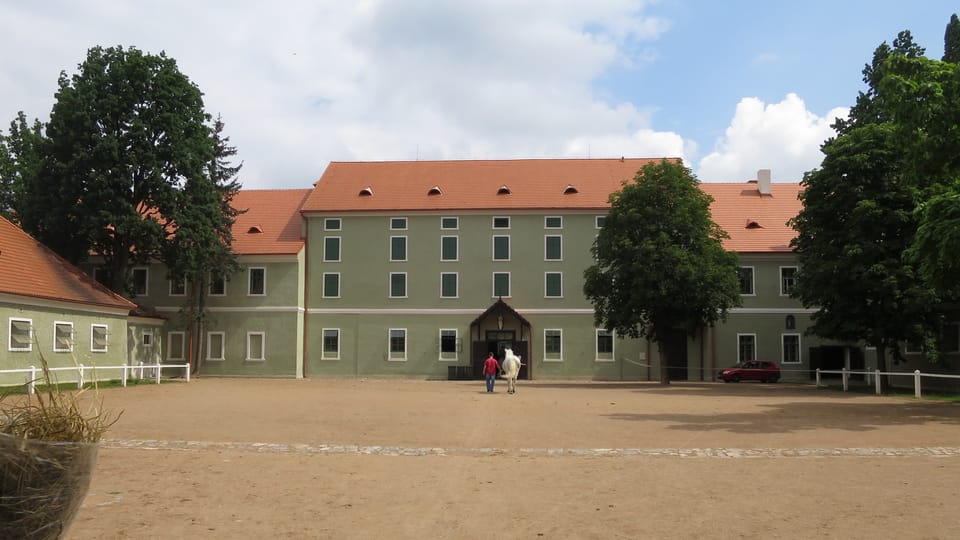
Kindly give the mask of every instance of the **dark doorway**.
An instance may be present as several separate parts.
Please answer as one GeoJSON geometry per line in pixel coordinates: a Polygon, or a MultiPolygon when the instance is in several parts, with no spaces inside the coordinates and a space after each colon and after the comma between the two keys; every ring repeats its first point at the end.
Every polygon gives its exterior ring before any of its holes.
{"type": "Polygon", "coordinates": [[[673,381],[681,381],[688,380],[687,336],[686,332],[682,330],[674,330],[668,334],[662,345],[663,360],[668,367],[667,370],[669,379],[673,381]]]}

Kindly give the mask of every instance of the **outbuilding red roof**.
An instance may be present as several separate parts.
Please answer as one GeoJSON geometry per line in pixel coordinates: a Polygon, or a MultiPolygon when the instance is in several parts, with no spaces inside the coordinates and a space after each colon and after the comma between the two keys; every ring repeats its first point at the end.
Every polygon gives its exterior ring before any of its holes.
{"type": "Polygon", "coordinates": [[[304,244],[301,233],[301,216],[299,212],[301,206],[311,192],[310,188],[293,190],[240,190],[233,200],[233,206],[238,209],[248,211],[238,217],[233,227],[233,251],[240,255],[289,254],[299,253],[304,244]]]}

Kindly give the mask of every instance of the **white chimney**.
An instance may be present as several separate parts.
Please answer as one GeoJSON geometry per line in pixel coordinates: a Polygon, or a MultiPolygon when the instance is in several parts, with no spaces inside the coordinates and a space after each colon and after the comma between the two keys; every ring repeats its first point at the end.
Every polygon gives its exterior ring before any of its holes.
{"type": "Polygon", "coordinates": [[[758,191],[762,195],[769,195],[772,193],[771,188],[771,169],[762,169],[757,172],[758,191]]]}

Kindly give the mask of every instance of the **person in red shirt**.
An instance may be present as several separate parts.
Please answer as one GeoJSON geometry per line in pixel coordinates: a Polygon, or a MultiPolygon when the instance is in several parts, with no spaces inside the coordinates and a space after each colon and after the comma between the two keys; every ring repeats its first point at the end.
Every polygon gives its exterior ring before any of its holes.
{"type": "Polygon", "coordinates": [[[494,357],[493,352],[490,352],[483,365],[483,371],[486,381],[486,388],[488,393],[494,393],[494,386],[496,377],[499,370],[499,363],[494,357]]]}

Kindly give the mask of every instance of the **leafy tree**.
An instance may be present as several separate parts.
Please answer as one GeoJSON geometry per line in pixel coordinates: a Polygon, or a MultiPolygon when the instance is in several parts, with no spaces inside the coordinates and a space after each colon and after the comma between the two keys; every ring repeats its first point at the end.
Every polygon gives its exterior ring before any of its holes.
{"type": "Polygon", "coordinates": [[[178,189],[190,181],[203,178],[204,168],[213,156],[213,145],[199,89],[179,71],[174,60],[163,55],[146,54],[134,48],[93,48],[72,78],[61,72],[56,100],[46,132],[50,140],[48,159],[35,188],[44,195],[45,214],[31,224],[32,233],[70,260],[78,263],[92,250],[103,256],[108,284],[117,291],[126,288],[130,268],[158,254],[164,240],[178,189]]]}
{"type": "Polygon", "coordinates": [[[945,30],[944,43],[945,41],[944,53],[942,60],[946,62],[955,63],[960,63],[960,20],[956,14],[953,14],[945,30]]]}
{"type": "Polygon", "coordinates": [[[29,218],[33,213],[27,207],[27,197],[29,188],[36,180],[43,162],[44,145],[46,141],[42,124],[36,119],[31,127],[22,110],[11,123],[7,136],[0,133],[0,214],[16,223],[20,223],[25,214],[29,218]]]}
{"type": "MultiPolygon", "coordinates": [[[[723,248],[721,240],[729,236],[711,219],[710,206],[712,198],[698,187],[699,182],[689,169],[678,163],[665,160],[645,165],[637,174],[633,183],[625,183],[620,191],[610,195],[611,209],[592,249],[596,263],[585,271],[584,294],[595,306],[595,322],[599,326],[630,337],[647,337],[658,343],[663,359],[664,345],[678,330],[691,334],[700,328],[725,318],[730,308],[739,305],[738,257],[723,248]]],[[[659,380],[666,385],[670,382],[666,362],[662,361],[659,380]]]]}

